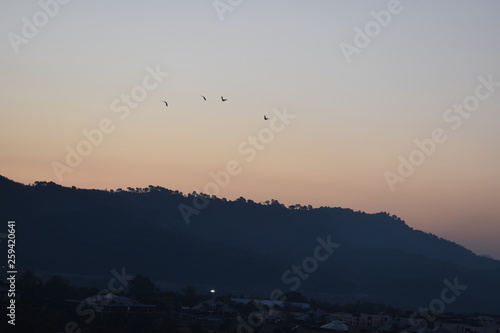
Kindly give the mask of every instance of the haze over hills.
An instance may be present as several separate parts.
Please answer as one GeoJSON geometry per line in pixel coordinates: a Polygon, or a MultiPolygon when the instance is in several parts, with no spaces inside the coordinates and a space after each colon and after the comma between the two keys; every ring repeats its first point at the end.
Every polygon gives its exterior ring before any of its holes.
{"type": "Polygon", "coordinates": [[[143,274],[157,281],[179,286],[196,285],[243,292],[248,296],[268,297],[273,289],[292,290],[337,302],[372,301],[415,310],[442,296],[442,291],[447,285],[443,280],[468,287],[459,292],[455,301],[446,305],[446,311],[468,312],[477,311],[500,313],[500,261],[477,255],[460,245],[410,227],[402,220],[387,213],[369,214],[342,208],[292,206],[287,208],[277,201],[258,203],[241,198],[233,201],[203,195],[205,207],[190,216],[190,224],[186,223],[178,206],[193,207],[193,200],[201,200],[199,196],[189,195],[159,187],[121,191],[86,190],[64,187],[52,183],[38,182],[33,185],[24,185],[0,176],[0,207],[4,219],[16,220],[18,267],[57,274],[106,275],[110,270],[125,267],[129,274],[143,274]],[[321,255],[325,258],[317,261],[316,251],[322,245],[321,255]],[[323,244],[335,244],[328,251],[323,244]]]}

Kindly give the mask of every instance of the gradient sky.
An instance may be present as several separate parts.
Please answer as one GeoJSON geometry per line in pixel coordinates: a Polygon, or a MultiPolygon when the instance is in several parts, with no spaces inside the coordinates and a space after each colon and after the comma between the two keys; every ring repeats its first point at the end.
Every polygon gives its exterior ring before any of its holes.
{"type": "Polygon", "coordinates": [[[371,41],[348,61],[341,50],[341,43],[354,44],[356,26],[362,30],[375,19],[370,12],[388,9],[389,1],[263,0],[220,2],[235,4],[220,17],[211,0],[143,1],[72,1],[59,7],[56,13],[15,51],[11,41],[13,34],[23,37],[23,20],[44,19],[39,1],[4,1],[0,13],[1,46],[0,51],[0,174],[25,184],[40,180],[85,188],[143,187],[152,184],[187,192],[203,189],[211,180],[208,173],[223,170],[230,159],[238,161],[242,169],[217,196],[233,199],[242,196],[259,202],[274,198],[285,204],[305,204],[347,207],[372,213],[384,211],[400,216],[411,226],[460,243],[479,254],[489,254],[500,260],[500,88],[496,88],[456,130],[442,118],[446,111],[475,93],[479,76],[500,82],[500,1],[400,1],[399,10],[371,41]],[[387,171],[397,173],[400,155],[406,158],[417,148],[414,141],[430,138],[434,128],[442,128],[448,138],[403,182],[397,184],[392,192],[383,174],[387,171]],[[109,118],[114,127],[82,162],[59,180],[51,166],[54,161],[65,163],[67,145],[74,148],[85,138],[81,131],[97,128],[102,119],[109,118]],[[124,120],[112,111],[112,102],[141,84],[149,66],[170,73],[124,120]],[[275,117],[273,109],[285,110],[296,117],[249,162],[237,147],[270,126],[262,116],[275,117]],[[221,94],[229,99],[222,104],[221,94]]]}

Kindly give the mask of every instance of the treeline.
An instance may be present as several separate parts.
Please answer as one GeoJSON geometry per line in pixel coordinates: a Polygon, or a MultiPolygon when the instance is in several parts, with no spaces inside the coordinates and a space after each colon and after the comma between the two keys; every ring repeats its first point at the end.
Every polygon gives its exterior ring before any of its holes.
{"type": "MultiPolygon", "coordinates": [[[[191,307],[214,296],[209,292],[199,294],[194,286],[186,286],[181,292],[165,291],[160,290],[149,278],[142,275],[137,275],[129,281],[128,287],[117,296],[126,296],[143,304],[155,305],[154,311],[147,313],[121,313],[93,316],[91,321],[88,317],[82,317],[82,311],[77,310],[78,302],[68,302],[68,300],[79,301],[102,294],[102,288],[75,286],[63,278],[56,276],[45,281],[30,271],[26,271],[18,276],[16,283],[16,331],[23,332],[84,333],[91,332],[95,333],[164,332],[180,332],[181,323],[180,318],[181,307],[191,307]]],[[[346,312],[355,315],[362,313],[379,313],[383,312],[395,316],[408,317],[412,311],[405,311],[389,306],[373,303],[359,303],[342,305],[334,304],[316,299],[308,299],[298,292],[290,291],[284,294],[287,302],[296,302],[309,303],[312,309],[319,309],[329,312],[346,312]]],[[[252,303],[244,304],[231,302],[231,298],[242,298],[246,296],[229,293],[214,298],[231,306],[244,318],[258,309],[252,303]]],[[[194,333],[206,333],[215,329],[208,330],[198,323],[188,325],[190,331],[194,333]]],[[[304,311],[287,303],[282,310],[291,318],[290,313],[304,311]]],[[[226,321],[220,329],[226,332],[236,332],[236,322],[228,326],[226,321]]],[[[453,315],[457,318],[466,318],[479,315],[488,315],[484,313],[453,315]]],[[[6,331],[6,319],[0,326],[2,332],[6,331]]],[[[185,333],[186,327],[181,327],[185,333]]]]}
{"type": "MultiPolygon", "coordinates": [[[[141,188],[142,187],[128,187],[124,190],[123,188],[99,190],[87,190],[79,189],[74,186],[71,187],[72,190],[89,191],[100,191],[112,193],[134,193],[138,194],[157,193],[176,195],[191,199],[195,196],[201,197],[213,200],[219,200],[223,202],[230,202],[232,201],[225,198],[220,198],[214,195],[210,195],[203,193],[194,192],[186,194],[177,190],[171,190],[165,187],[149,185],[149,186],[141,188]]],[[[250,199],[247,199],[240,197],[231,202],[246,204],[244,203],[270,206],[274,206],[286,208],[293,210],[312,210],[314,209],[312,205],[308,205],[294,204],[287,207],[276,199],[267,200],[260,202],[256,202],[250,199]]],[[[58,188],[63,189],[64,187],[55,183],[52,181],[36,181],[32,183],[28,186],[51,188],[58,188]]],[[[328,206],[323,208],[329,208],[328,206]]]]}
{"type": "MultiPolygon", "coordinates": [[[[101,316],[97,313],[88,323],[89,318],[81,315],[82,311],[77,311],[78,302],[68,302],[68,300],[80,301],[103,293],[100,288],[92,287],[74,286],[62,277],[55,276],[45,281],[31,271],[26,271],[19,275],[16,284],[17,291],[16,300],[16,322],[17,330],[21,332],[43,332],[102,333],[155,332],[178,332],[181,324],[180,319],[180,308],[185,307],[191,307],[214,296],[210,292],[200,293],[192,286],[186,286],[180,293],[171,291],[162,291],[147,277],[137,274],[129,283],[127,288],[117,296],[126,296],[143,304],[156,305],[154,311],[150,313],[137,313],[133,314],[119,313],[112,315],[101,316]]],[[[352,313],[371,312],[389,312],[395,314],[403,314],[400,310],[378,304],[362,303],[347,305],[337,305],[313,299],[308,299],[299,293],[291,291],[285,294],[287,302],[305,302],[311,304],[311,308],[320,309],[331,312],[340,311],[347,311],[352,313]]],[[[216,300],[224,302],[238,311],[243,317],[257,310],[252,303],[245,305],[232,302],[231,298],[244,298],[244,295],[237,295],[230,293],[216,297],[216,300]]],[[[196,323],[190,327],[192,332],[208,332],[196,323]]],[[[288,305],[284,308],[285,312],[300,311],[288,305]]],[[[235,327],[223,327],[230,332],[235,329],[235,327]]]]}
{"type": "MultiPolygon", "coordinates": [[[[85,317],[81,315],[82,310],[77,312],[78,302],[68,302],[68,300],[81,301],[87,298],[101,294],[101,289],[93,287],[84,287],[71,285],[68,281],[63,278],[56,276],[44,281],[30,270],[19,275],[16,284],[16,332],[62,332],[83,333],[90,332],[94,333],[163,332],[177,332],[179,324],[178,309],[182,306],[192,306],[206,299],[211,296],[198,294],[193,287],[186,287],[182,293],[160,291],[150,279],[141,275],[135,276],[124,291],[116,296],[126,296],[141,303],[156,305],[153,313],[121,314],[101,316],[98,312],[94,317],[85,317]]],[[[6,320],[2,320],[0,331],[4,332],[7,327],[6,320]]]]}

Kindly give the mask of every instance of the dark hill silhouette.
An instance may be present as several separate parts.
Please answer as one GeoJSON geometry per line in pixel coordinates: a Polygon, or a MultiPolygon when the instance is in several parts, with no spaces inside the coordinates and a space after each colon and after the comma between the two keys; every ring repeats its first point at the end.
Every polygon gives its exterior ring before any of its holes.
{"type": "Polygon", "coordinates": [[[483,311],[500,313],[500,262],[474,253],[457,244],[412,228],[399,218],[386,213],[368,214],[341,208],[292,206],[287,208],[275,200],[262,204],[240,198],[234,201],[211,197],[208,206],[198,215],[193,215],[189,226],[185,223],[178,209],[179,204],[192,205],[193,196],[159,187],[110,191],[69,188],[50,182],[37,182],[31,185],[19,184],[0,176],[0,209],[3,218],[16,220],[18,267],[60,274],[107,275],[111,269],[125,267],[128,272],[150,276],[153,280],[180,285],[215,286],[220,289],[243,291],[251,295],[267,297],[272,289],[290,290],[291,285],[282,281],[282,274],[312,255],[319,237],[326,239],[329,234],[333,242],[341,244],[328,259],[318,264],[317,270],[301,281],[299,292],[313,294],[334,302],[373,301],[411,309],[428,306],[431,301],[440,297],[445,278],[452,282],[455,277],[468,287],[453,303],[446,305],[446,311],[483,311]]]}

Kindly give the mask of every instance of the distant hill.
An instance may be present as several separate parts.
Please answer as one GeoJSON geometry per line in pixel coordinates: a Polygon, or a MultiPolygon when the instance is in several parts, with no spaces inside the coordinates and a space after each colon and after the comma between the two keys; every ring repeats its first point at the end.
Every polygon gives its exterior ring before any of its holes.
{"type": "Polygon", "coordinates": [[[267,297],[272,289],[287,291],[294,287],[303,294],[318,296],[333,302],[373,301],[409,309],[428,307],[430,302],[441,297],[445,279],[453,283],[454,279],[467,287],[455,301],[446,305],[446,311],[467,312],[480,311],[500,313],[500,261],[477,255],[460,245],[410,227],[404,221],[387,213],[369,214],[341,208],[292,206],[287,208],[277,201],[258,203],[240,198],[234,201],[204,196],[209,205],[190,216],[191,223],[186,224],[179,210],[180,203],[193,208],[193,200],[200,197],[153,186],[147,188],[110,191],[69,188],[46,182],[24,185],[0,176],[0,208],[3,220],[16,220],[17,234],[18,267],[57,274],[106,275],[112,269],[124,267],[132,274],[143,274],[157,281],[182,286],[189,285],[212,286],[222,290],[242,291],[248,296],[267,297]],[[340,244],[325,261],[312,260],[319,238],[340,244]],[[293,272],[293,265],[305,265],[300,274],[293,272]]]}

